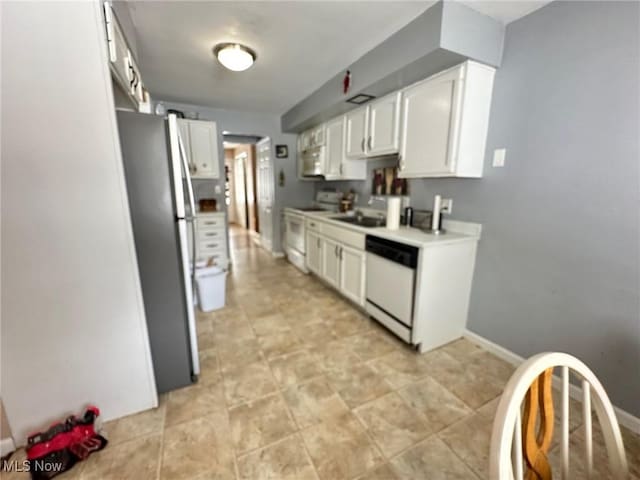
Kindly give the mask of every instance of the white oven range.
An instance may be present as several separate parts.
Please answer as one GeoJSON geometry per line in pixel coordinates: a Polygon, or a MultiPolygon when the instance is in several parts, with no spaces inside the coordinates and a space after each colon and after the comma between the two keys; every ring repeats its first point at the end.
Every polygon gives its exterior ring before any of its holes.
{"type": "Polygon", "coordinates": [[[338,212],[341,199],[342,199],[342,193],[330,191],[321,191],[317,193],[314,205],[307,207],[296,208],[288,207],[284,209],[285,223],[285,250],[288,260],[295,266],[303,272],[308,273],[306,266],[306,243],[305,220],[305,213],[323,211],[338,212]]]}

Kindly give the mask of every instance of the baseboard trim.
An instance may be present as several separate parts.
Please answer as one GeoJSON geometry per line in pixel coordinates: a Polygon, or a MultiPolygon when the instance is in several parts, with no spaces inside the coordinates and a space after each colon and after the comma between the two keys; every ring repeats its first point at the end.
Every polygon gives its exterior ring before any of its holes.
{"type": "MultiPolygon", "coordinates": [[[[524,362],[524,358],[505,348],[469,330],[465,330],[464,336],[468,339],[512,365],[517,366],[524,362]]],[[[614,407],[615,413],[620,424],[637,434],[640,434],[640,418],[637,417],[615,406],[614,407]]],[[[569,391],[570,396],[577,401],[582,402],[582,390],[576,385],[570,384],[569,391]]],[[[554,384],[557,386],[561,385],[561,380],[559,376],[554,376],[554,384]]]]}
{"type": "Polygon", "coordinates": [[[3,457],[16,450],[16,448],[12,438],[6,438],[1,440],[0,441],[0,457],[3,457]]]}

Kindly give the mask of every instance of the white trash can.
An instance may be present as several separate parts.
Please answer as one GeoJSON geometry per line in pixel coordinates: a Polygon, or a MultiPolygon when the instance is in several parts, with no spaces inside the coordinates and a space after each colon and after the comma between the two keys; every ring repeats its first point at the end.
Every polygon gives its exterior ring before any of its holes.
{"type": "Polygon", "coordinates": [[[197,293],[197,298],[201,312],[208,312],[219,309],[224,307],[225,303],[226,277],[226,272],[219,267],[215,266],[196,268],[195,276],[197,293]]]}

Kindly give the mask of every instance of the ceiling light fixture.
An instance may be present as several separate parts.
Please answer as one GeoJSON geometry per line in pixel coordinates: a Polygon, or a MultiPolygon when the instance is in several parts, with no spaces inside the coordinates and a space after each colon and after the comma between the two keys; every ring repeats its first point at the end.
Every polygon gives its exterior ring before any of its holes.
{"type": "Polygon", "coordinates": [[[257,57],[255,51],[248,47],[237,43],[220,43],[213,48],[213,53],[221,64],[228,69],[234,71],[243,71],[251,67],[257,57]]]}

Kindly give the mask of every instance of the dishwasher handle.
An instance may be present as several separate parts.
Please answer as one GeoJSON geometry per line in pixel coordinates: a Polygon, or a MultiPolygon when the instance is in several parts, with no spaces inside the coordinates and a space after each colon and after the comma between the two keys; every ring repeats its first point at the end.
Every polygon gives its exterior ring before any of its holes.
{"type": "Polygon", "coordinates": [[[412,269],[416,269],[418,260],[419,248],[379,237],[366,235],[365,250],[369,253],[371,253],[387,259],[391,261],[412,269]]]}

